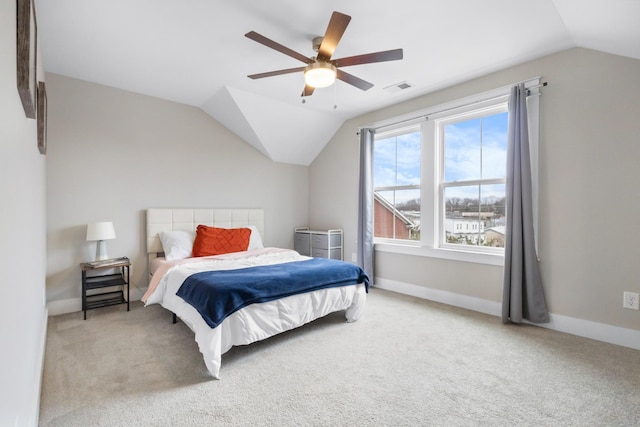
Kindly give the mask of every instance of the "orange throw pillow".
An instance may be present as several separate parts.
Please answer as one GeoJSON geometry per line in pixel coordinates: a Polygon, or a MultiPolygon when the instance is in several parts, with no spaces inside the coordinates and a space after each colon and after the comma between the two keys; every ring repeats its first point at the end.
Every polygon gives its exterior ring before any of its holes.
{"type": "Polygon", "coordinates": [[[234,252],[247,251],[251,233],[251,228],[237,228],[231,229],[212,227],[202,225],[198,225],[192,251],[194,257],[198,257],[224,254],[234,252]]]}

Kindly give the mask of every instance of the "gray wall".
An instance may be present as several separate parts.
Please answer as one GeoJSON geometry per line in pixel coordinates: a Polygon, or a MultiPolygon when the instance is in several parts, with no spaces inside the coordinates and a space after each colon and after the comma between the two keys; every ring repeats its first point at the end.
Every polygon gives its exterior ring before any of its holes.
{"type": "MultiPolygon", "coordinates": [[[[36,120],[26,118],[16,86],[16,1],[1,1],[0,6],[0,92],[0,267],[2,273],[0,281],[0,311],[2,318],[0,325],[0,426],[29,426],[37,424],[40,376],[46,330],[47,313],[45,303],[45,157],[38,152],[36,120]]],[[[44,74],[39,72],[39,79],[44,80],[44,74]]]]}
{"type": "Polygon", "coordinates": [[[95,243],[85,241],[86,223],[111,220],[114,224],[117,238],[106,242],[109,256],[128,256],[132,259],[133,284],[139,288],[147,287],[145,226],[144,211],[150,207],[226,207],[265,208],[265,246],[293,247],[293,227],[307,224],[308,216],[308,168],[273,162],[241,140],[199,109],[188,106],[52,74],[47,74],[49,109],[49,153],[47,157],[47,297],[48,301],[73,300],[76,308],[81,294],[79,263],[91,259],[95,253],[95,243]]]}
{"type": "MultiPolygon", "coordinates": [[[[346,122],[310,167],[310,222],[314,227],[339,226],[345,228],[345,253],[348,258],[355,250],[357,211],[358,127],[538,76],[549,83],[540,100],[539,253],[548,306],[552,313],[640,331],[640,312],[622,309],[623,290],[640,292],[640,280],[637,269],[640,231],[638,186],[640,175],[640,61],[578,48],[565,51],[377,111],[346,122]]],[[[502,267],[387,253],[376,252],[376,278],[419,286],[497,302],[501,301],[502,267]]]]}

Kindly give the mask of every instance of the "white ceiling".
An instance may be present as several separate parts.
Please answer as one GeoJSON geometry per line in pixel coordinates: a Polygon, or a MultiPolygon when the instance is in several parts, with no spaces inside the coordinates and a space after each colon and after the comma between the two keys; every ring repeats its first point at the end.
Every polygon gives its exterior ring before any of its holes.
{"type": "Polygon", "coordinates": [[[640,59],[640,0],[325,0],[319,1],[273,0],[37,0],[40,41],[46,71],[199,107],[274,161],[309,165],[346,119],[494,71],[574,46],[589,48],[640,59]],[[255,80],[246,78],[251,74],[305,65],[294,59],[244,37],[245,33],[253,30],[306,56],[314,56],[310,39],[323,35],[333,10],[350,15],[352,19],[334,54],[337,58],[403,47],[404,60],[355,66],[343,69],[375,85],[366,92],[339,81],[332,87],[318,90],[302,104],[300,95],[303,87],[302,72],[255,80]],[[404,81],[414,85],[409,89],[393,93],[382,89],[404,81]]]}

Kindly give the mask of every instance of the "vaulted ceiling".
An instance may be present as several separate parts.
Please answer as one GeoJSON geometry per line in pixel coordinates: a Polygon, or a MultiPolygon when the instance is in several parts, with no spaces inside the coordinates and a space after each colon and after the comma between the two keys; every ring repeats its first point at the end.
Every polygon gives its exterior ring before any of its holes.
{"type": "Polygon", "coordinates": [[[516,64],[568,48],[578,46],[640,59],[640,1],[636,0],[349,0],[302,1],[298,0],[37,0],[38,27],[45,71],[199,107],[273,161],[309,165],[346,119],[516,64]],[[254,80],[246,75],[305,65],[300,62],[243,36],[253,30],[305,56],[313,56],[312,39],[325,33],[332,11],[342,12],[352,18],[335,52],[334,58],[399,48],[404,50],[404,60],[348,67],[343,70],[375,85],[365,92],[341,81],[301,99],[304,84],[302,72],[254,80]],[[411,86],[400,91],[400,82],[411,86]]]}

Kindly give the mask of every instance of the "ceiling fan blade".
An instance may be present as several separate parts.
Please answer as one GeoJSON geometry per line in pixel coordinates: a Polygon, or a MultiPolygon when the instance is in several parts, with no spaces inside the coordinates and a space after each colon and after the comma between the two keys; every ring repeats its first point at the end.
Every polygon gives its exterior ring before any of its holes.
{"type": "Polygon", "coordinates": [[[335,50],[351,19],[351,17],[336,11],[333,11],[331,18],[321,44],[318,50],[318,59],[329,60],[333,54],[335,50]]]}
{"type": "Polygon", "coordinates": [[[255,74],[250,75],[246,76],[252,79],[258,79],[262,78],[275,76],[285,74],[293,73],[302,71],[307,67],[298,67],[294,68],[284,69],[274,71],[255,74]]]}
{"type": "Polygon", "coordinates": [[[300,61],[306,63],[311,62],[309,58],[299,53],[276,42],[253,31],[249,31],[251,32],[245,34],[246,37],[282,53],[300,61]]]}
{"type": "Polygon", "coordinates": [[[337,59],[331,62],[337,67],[343,67],[364,64],[399,60],[403,59],[403,49],[395,49],[391,50],[378,52],[353,56],[337,59]]]}
{"type": "Polygon", "coordinates": [[[312,95],[315,89],[314,87],[307,85],[305,85],[305,87],[302,92],[301,97],[310,96],[312,95]]]}
{"type": "Polygon", "coordinates": [[[337,71],[336,77],[341,80],[364,91],[369,89],[375,85],[345,72],[339,69],[337,71]]]}

